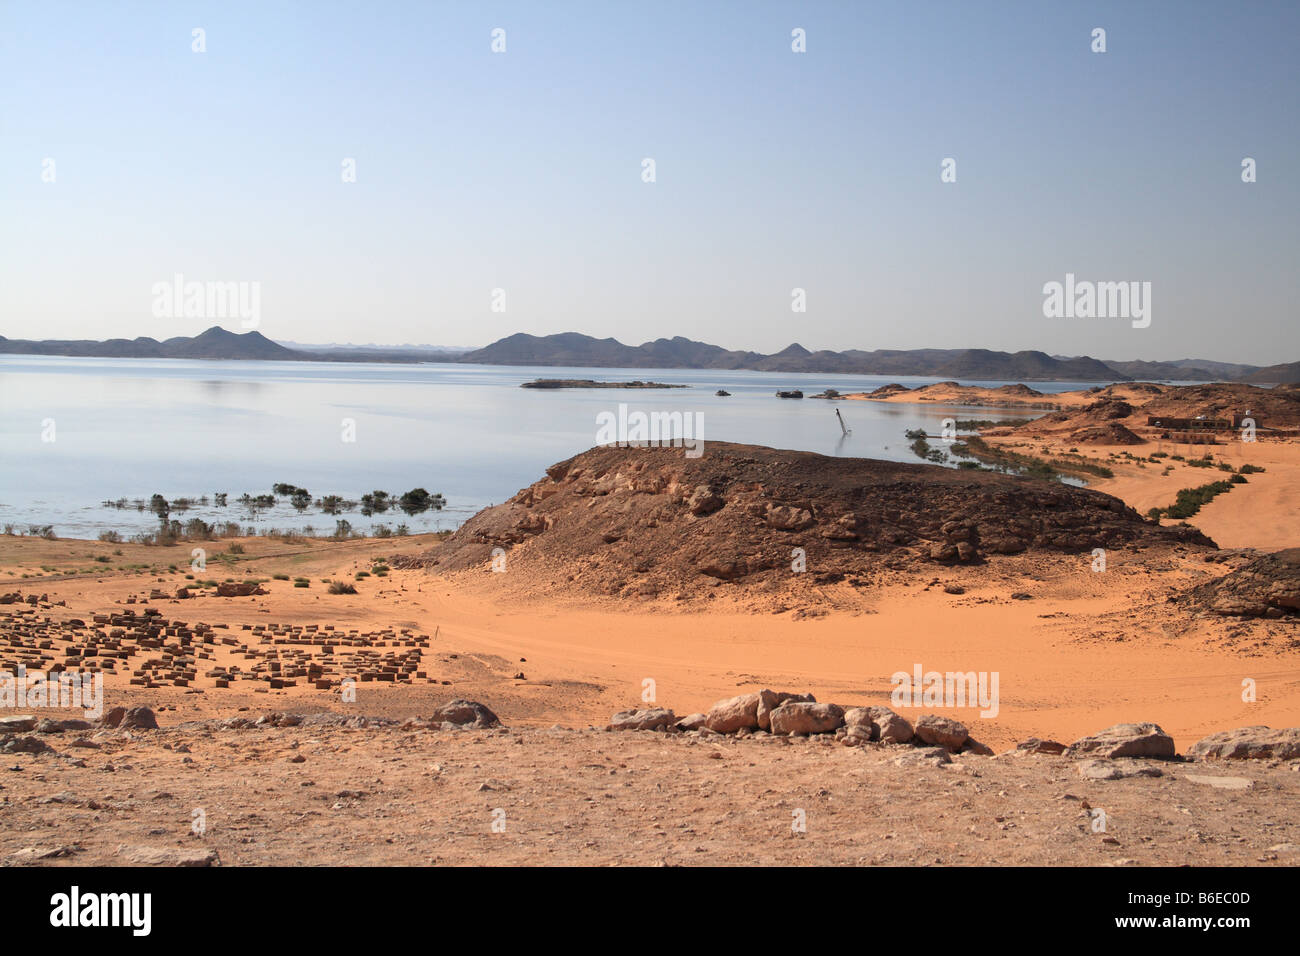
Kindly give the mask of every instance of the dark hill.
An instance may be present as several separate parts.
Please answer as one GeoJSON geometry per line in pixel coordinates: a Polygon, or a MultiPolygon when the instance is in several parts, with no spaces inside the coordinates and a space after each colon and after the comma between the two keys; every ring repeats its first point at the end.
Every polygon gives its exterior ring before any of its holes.
{"type": "Polygon", "coordinates": [[[803,549],[808,573],[821,580],[863,579],[882,567],[932,573],[937,565],[979,563],[998,555],[1058,553],[1091,560],[1091,549],[1183,543],[1213,544],[1193,528],[1154,526],[1113,496],[1043,480],[865,459],[852,459],[711,441],[700,458],[687,458],[682,449],[598,447],[546,469],[548,475],[502,504],[479,512],[427,557],[427,566],[443,571],[488,571],[494,548],[504,549],[511,586],[545,589],[562,586],[604,595],[641,596],[694,592],[716,581],[779,586],[790,580],[793,549],[803,549]]]}

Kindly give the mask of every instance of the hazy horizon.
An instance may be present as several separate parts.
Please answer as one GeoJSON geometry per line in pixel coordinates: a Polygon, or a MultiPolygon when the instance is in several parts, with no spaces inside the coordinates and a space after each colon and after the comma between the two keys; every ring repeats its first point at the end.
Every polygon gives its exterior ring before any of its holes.
{"type": "Polygon", "coordinates": [[[507,335],[576,331],[633,345],[674,334],[736,350],[972,348],[1129,361],[1201,358],[1264,366],[1300,359],[1297,154],[1300,95],[1291,56],[1300,7],[1198,3],[1042,5],[658,4],[652,9],[506,3],[487,7],[209,4],[151,10],[0,3],[0,256],[0,332],[13,339],[90,339],[193,336],[214,324],[245,332],[237,320],[156,317],[150,289],[172,279],[259,284],[261,334],[298,343],[489,343],[507,335]],[[1043,288],[1072,274],[1086,281],[1151,283],[1149,328],[1118,318],[1045,318],[1043,288]],[[806,312],[792,312],[792,289],[806,290],[806,312]],[[940,182],[945,159],[956,159],[956,182],[940,182]],[[1242,182],[1244,158],[1257,162],[1257,182],[1242,182]],[[1105,29],[1106,52],[1092,52],[1094,28],[1105,29]],[[643,182],[643,158],[655,160],[655,182],[643,182]],[[794,29],[805,31],[806,53],[792,50],[794,29]],[[505,52],[493,53],[493,30],[504,30],[505,52]],[[342,181],[345,161],[355,160],[355,182],[342,181]]]}

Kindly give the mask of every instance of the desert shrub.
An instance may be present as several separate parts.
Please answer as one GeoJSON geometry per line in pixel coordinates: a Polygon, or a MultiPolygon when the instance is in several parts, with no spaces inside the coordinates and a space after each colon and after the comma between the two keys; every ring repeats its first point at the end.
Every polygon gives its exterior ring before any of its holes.
{"type": "Polygon", "coordinates": [[[99,541],[107,543],[120,543],[122,539],[119,533],[113,530],[108,530],[99,533],[98,538],[99,541]]]}
{"type": "Polygon", "coordinates": [[[1222,480],[1193,488],[1182,489],[1177,493],[1175,503],[1163,509],[1151,509],[1161,515],[1176,519],[1184,519],[1195,515],[1202,506],[1212,501],[1214,497],[1230,490],[1232,486],[1231,482],[1222,480]]]}
{"type": "Polygon", "coordinates": [[[346,582],[335,581],[329,584],[328,589],[328,593],[337,595],[342,594],[356,594],[357,590],[354,585],[346,582]]]}

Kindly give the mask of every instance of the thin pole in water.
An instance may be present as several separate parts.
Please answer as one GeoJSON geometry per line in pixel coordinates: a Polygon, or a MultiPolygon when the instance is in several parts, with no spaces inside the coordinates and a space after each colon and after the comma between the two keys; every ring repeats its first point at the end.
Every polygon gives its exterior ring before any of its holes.
{"type": "Polygon", "coordinates": [[[839,408],[835,408],[835,413],[841,426],[842,432],[844,437],[848,437],[851,433],[851,430],[847,429],[841,414],[839,408]]]}

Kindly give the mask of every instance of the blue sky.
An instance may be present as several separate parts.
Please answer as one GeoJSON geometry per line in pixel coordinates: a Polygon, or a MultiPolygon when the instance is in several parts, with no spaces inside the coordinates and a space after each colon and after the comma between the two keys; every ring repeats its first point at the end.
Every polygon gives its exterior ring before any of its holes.
{"type": "Polygon", "coordinates": [[[435,3],[0,3],[0,335],[47,338],[196,334],[214,321],[153,317],[151,286],[181,272],[188,280],[260,282],[262,333],[299,342],[482,344],[512,332],[580,331],[634,343],[679,334],[731,347],[774,351],[797,339],[808,348],[1027,348],[1116,359],[1202,357],[1262,364],[1299,359],[1300,88],[1293,61],[1300,6],[1281,3],[435,3]],[[1151,281],[1153,322],[1044,318],[1042,286],[1070,272],[1082,279],[1151,281]],[[957,159],[957,183],[939,182],[943,158],[957,159]],[[791,313],[792,288],[807,289],[807,313],[791,313]],[[1106,29],[1107,53],[1090,51],[1092,28],[1106,29]],[[1240,162],[1257,160],[1258,182],[1242,183],[1240,162]],[[490,52],[492,29],[506,30],[506,53],[490,52]],[[791,52],[793,28],[806,30],[807,53],[791,52]],[[641,182],[642,158],[655,159],[657,182],[641,182]],[[340,181],[345,157],[356,159],[357,183],[340,181]],[[191,52],[193,27],[206,30],[206,53],[191,52]],[[56,182],[41,182],[43,159],[55,160],[56,182]],[[490,311],[494,288],[505,289],[505,312],[490,311]]]}

